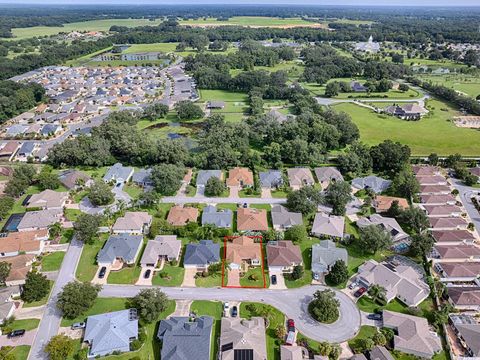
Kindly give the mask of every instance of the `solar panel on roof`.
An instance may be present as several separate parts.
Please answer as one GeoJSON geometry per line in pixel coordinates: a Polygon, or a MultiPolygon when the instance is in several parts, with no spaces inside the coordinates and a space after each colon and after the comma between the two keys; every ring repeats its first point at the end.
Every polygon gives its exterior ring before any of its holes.
{"type": "Polygon", "coordinates": [[[253,349],[236,349],[238,350],[234,350],[234,360],[253,360],[253,349]]]}

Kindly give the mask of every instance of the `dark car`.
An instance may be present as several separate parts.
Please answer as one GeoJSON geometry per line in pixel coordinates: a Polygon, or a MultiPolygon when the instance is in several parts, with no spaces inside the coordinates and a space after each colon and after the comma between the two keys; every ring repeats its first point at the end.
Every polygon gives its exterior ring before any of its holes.
{"type": "Polygon", "coordinates": [[[149,268],[144,274],[144,278],[147,279],[150,277],[151,271],[149,268]]]}
{"type": "Polygon", "coordinates": [[[10,338],[12,338],[24,336],[24,335],[26,331],[23,329],[18,329],[20,330],[15,330],[9,333],[8,333],[7,337],[10,338]]]}
{"type": "Polygon", "coordinates": [[[232,308],[231,315],[233,317],[237,317],[238,315],[238,310],[237,306],[233,306],[232,308]]]}
{"type": "Polygon", "coordinates": [[[107,269],[104,265],[100,270],[99,273],[98,278],[103,279],[105,276],[107,269]]]}
{"type": "Polygon", "coordinates": [[[295,323],[293,319],[288,319],[287,322],[287,328],[288,332],[295,332],[295,323]]]}
{"type": "Polygon", "coordinates": [[[372,313],[373,314],[368,314],[367,317],[368,319],[378,321],[383,319],[382,314],[372,313]]]}
{"type": "Polygon", "coordinates": [[[276,275],[272,275],[271,278],[272,285],[276,285],[277,283],[277,277],[276,275]]]}
{"type": "Polygon", "coordinates": [[[117,182],[116,187],[120,187],[122,184],[123,183],[118,183],[117,182]]]}
{"type": "Polygon", "coordinates": [[[365,287],[361,287],[361,288],[357,290],[354,294],[354,296],[358,298],[362,296],[367,290],[365,287]]]}

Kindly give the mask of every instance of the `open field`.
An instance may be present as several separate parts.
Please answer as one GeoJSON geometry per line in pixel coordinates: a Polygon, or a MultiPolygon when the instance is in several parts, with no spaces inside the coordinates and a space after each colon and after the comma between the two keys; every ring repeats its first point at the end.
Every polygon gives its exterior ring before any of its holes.
{"type": "Polygon", "coordinates": [[[299,27],[307,27],[326,28],[327,26],[322,23],[309,22],[300,18],[281,18],[273,17],[251,16],[237,16],[225,21],[219,21],[215,18],[188,19],[180,21],[180,25],[185,25],[203,27],[228,26],[228,25],[232,26],[236,25],[238,26],[261,27],[276,27],[280,28],[299,27]]]}
{"type": "Polygon", "coordinates": [[[444,75],[419,75],[418,77],[423,80],[431,82],[435,84],[441,85],[452,88],[458,91],[466,94],[474,98],[480,95],[480,77],[476,76],[469,75],[463,74],[448,74],[444,75]]]}
{"type": "Polygon", "coordinates": [[[50,27],[46,26],[40,26],[25,28],[15,28],[11,30],[14,36],[13,40],[16,40],[35,37],[55,35],[62,32],[81,31],[107,31],[114,25],[130,27],[145,26],[149,25],[153,26],[161,23],[161,20],[150,21],[146,19],[106,19],[104,20],[96,20],[70,23],[59,26],[50,27]]]}
{"type": "Polygon", "coordinates": [[[440,155],[459,153],[465,156],[476,156],[480,155],[478,144],[480,140],[480,132],[470,129],[456,127],[450,120],[459,113],[447,104],[438,100],[430,100],[427,105],[431,112],[419,121],[406,121],[390,116],[377,114],[368,109],[352,104],[343,103],[333,106],[334,110],[347,112],[360,129],[361,140],[369,145],[377,144],[387,139],[400,142],[411,147],[412,155],[427,155],[434,152],[440,155]]]}

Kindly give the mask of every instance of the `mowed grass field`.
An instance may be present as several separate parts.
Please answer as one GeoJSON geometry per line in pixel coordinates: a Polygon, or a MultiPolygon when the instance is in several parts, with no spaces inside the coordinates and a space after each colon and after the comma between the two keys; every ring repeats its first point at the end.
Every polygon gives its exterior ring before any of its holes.
{"type": "Polygon", "coordinates": [[[446,75],[419,75],[418,77],[423,80],[431,82],[435,84],[441,85],[452,88],[456,90],[464,93],[474,98],[480,95],[480,76],[476,76],[463,74],[448,74],[446,75]]]}
{"type": "Polygon", "coordinates": [[[297,17],[289,18],[268,17],[256,16],[236,16],[238,17],[233,17],[228,20],[217,21],[217,18],[206,18],[182,20],[178,23],[182,25],[199,26],[216,26],[235,25],[240,26],[263,27],[298,27],[302,26],[315,27],[326,27],[326,24],[307,21],[297,17]]]}
{"type": "Polygon", "coordinates": [[[409,145],[412,151],[412,155],[428,155],[434,152],[440,155],[459,153],[465,156],[480,156],[480,132],[476,130],[456,127],[450,120],[460,114],[447,104],[438,100],[431,99],[428,103],[430,114],[418,121],[407,121],[385,115],[379,115],[368,109],[349,103],[338,104],[332,107],[337,111],[343,111],[349,114],[354,122],[359,127],[362,141],[370,145],[377,144],[387,139],[409,145]]]}
{"type": "Polygon", "coordinates": [[[154,26],[160,24],[163,20],[156,19],[154,22],[147,19],[106,19],[104,20],[95,20],[80,22],[76,22],[65,24],[62,26],[56,26],[52,27],[46,26],[40,26],[25,28],[15,28],[11,30],[14,36],[11,40],[16,40],[35,37],[55,35],[62,32],[81,31],[107,31],[114,25],[130,27],[145,26],[149,25],[154,26]]]}

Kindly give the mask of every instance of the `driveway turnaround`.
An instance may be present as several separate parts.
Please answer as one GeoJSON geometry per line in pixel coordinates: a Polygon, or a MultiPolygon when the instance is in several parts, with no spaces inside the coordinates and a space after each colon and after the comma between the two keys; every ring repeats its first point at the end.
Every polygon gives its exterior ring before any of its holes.
{"type": "MultiPolygon", "coordinates": [[[[294,319],[298,330],[307,337],[317,341],[326,341],[338,343],[351,339],[357,334],[361,324],[360,312],[353,301],[342,292],[334,290],[340,303],[340,317],[334,324],[322,324],[314,320],[308,313],[307,307],[312,298],[313,293],[317,290],[323,290],[328,288],[323,286],[307,286],[302,288],[285,290],[214,288],[198,288],[193,289],[174,287],[161,287],[162,291],[171,298],[177,300],[206,300],[229,301],[249,301],[269,304],[280,310],[289,318],[294,319]]],[[[148,287],[125,285],[105,285],[100,293],[100,297],[134,297],[140,290],[148,287]]]]}

